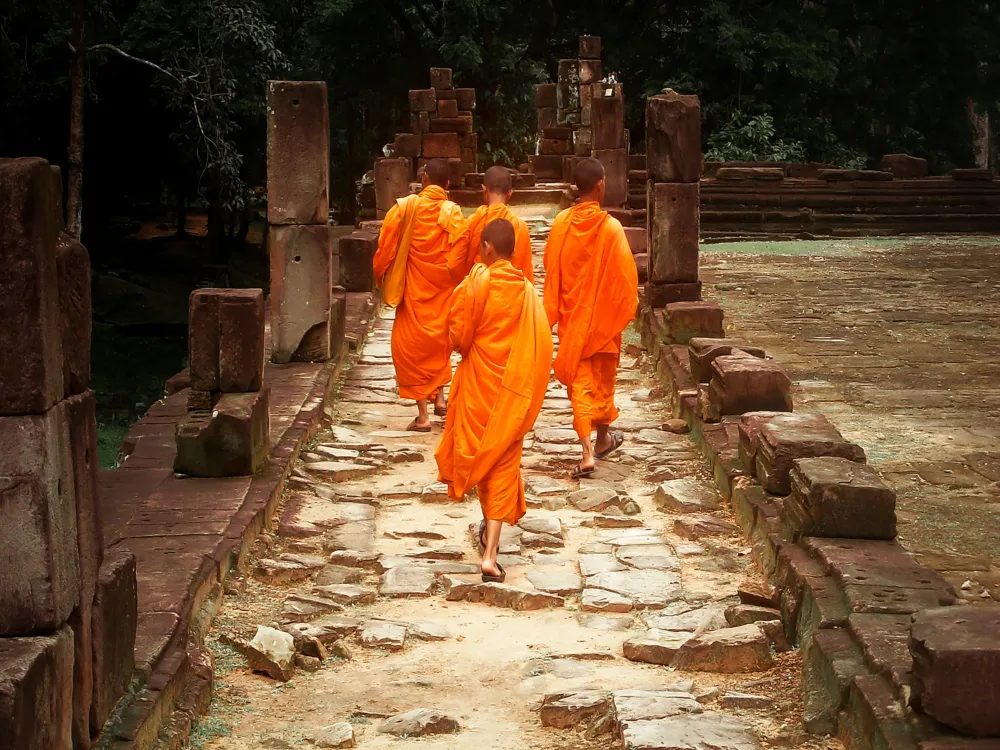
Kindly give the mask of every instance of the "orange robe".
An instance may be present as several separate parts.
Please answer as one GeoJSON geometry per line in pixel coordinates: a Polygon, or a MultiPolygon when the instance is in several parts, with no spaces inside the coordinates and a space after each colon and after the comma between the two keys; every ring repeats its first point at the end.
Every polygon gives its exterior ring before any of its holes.
{"type": "Polygon", "coordinates": [[[466,225],[460,208],[449,200],[445,189],[431,184],[418,194],[399,199],[387,214],[380,233],[379,246],[373,261],[375,275],[381,287],[398,253],[402,252],[401,241],[406,233],[403,218],[408,201],[417,201],[413,215],[413,232],[406,259],[405,285],[392,330],[391,349],[400,397],[422,400],[432,398],[440,388],[451,381],[450,347],[448,335],[448,316],[450,299],[454,286],[447,264],[451,249],[466,225]]]}
{"type": "Polygon", "coordinates": [[[450,335],[453,346],[462,356],[453,384],[445,430],[435,455],[439,469],[439,480],[448,484],[450,498],[461,499],[469,489],[476,486],[485,518],[515,524],[527,511],[520,470],[523,436],[532,429],[544,399],[549,380],[553,347],[551,331],[542,306],[531,284],[506,260],[500,260],[489,267],[477,263],[453,295],[450,320],[450,335]]]}
{"type": "Polygon", "coordinates": [[[534,283],[534,270],[532,262],[532,249],[529,229],[525,221],[512,212],[506,204],[496,204],[492,206],[480,206],[473,215],[469,217],[466,227],[454,249],[450,265],[456,282],[466,277],[475,263],[481,263],[482,259],[480,254],[482,233],[488,223],[497,219],[507,219],[513,224],[515,231],[515,249],[510,261],[513,266],[520,271],[529,282],[534,283]]]}
{"type": "Polygon", "coordinates": [[[582,439],[589,439],[595,425],[609,425],[619,416],[614,404],[615,383],[621,348],[621,333],[635,317],[638,303],[638,278],[636,265],[620,222],[601,209],[597,202],[584,202],[561,212],[555,219],[545,251],[545,271],[544,304],[549,323],[558,326],[559,349],[553,365],[556,377],[567,386],[574,413],[574,429],[582,439]]]}

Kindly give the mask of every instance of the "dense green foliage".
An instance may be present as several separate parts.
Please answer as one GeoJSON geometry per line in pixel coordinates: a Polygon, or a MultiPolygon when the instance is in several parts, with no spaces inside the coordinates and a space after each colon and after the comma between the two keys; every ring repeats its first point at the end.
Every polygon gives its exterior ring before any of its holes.
{"type": "MultiPolygon", "coordinates": [[[[88,81],[85,227],[106,226],[111,217],[197,201],[211,209],[215,228],[234,237],[251,187],[262,185],[264,173],[264,80],[275,77],[322,78],[330,84],[334,195],[347,219],[356,181],[396,131],[408,129],[406,90],[426,86],[429,65],[452,66],[458,83],[478,89],[482,160],[517,164],[534,146],[533,83],[552,79],[558,58],[575,56],[579,33],[603,37],[605,68],[624,82],[633,144],[643,141],[643,97],[668,86],[703,98],[705,151],[715,159],[817,159],[847,165],[876,162],[884,152],[903,151],[927,156],[938,170],[972,162],[967,102],[1000,102],[1000,8],[978,0],[915,3],[910,0],[624,0],[513,0],[87,0],[88,81]]],[[[52,0],[7,0],[0,10],[0,154],[39,154],[64,163],[68,128],[68,38],[74,4],[52,0]]]]}

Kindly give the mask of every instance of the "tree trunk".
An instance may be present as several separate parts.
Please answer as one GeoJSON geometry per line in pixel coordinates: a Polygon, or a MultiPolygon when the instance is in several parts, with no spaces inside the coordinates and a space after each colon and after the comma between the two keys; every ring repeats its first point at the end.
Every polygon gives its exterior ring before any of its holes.
{"type": "Polygon", "coordinates": [[[68,160],[67,233],[76,238],[80,238],[82,231],[82,201],[84,145],[84,93],[86,72],[84,26],[86,11],[86,0],[76,0],[76,16],[73,23],[71,43],[73,48],[71,66],[71,114],[68,153],[68,160]]]}
{"type": "Polygon", "coordinates": [[[970,125],[973,133],[973,151],[976,168],[989,168],[990,142],[990,134],[989,115],[987,110],[978,108],[971,98],[968,103],[970,125]]]}

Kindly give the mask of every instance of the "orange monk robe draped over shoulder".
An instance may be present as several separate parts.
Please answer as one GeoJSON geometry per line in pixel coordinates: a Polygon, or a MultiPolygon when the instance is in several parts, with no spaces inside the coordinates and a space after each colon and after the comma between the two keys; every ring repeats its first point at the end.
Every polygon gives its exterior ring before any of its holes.
{"type": "Polygon", "coordinates": [[[485,518],[515,524],[527,510],[520,468],[523,436],[532,429],[541,407],[549,381],[553,344],[544,310],[531,284],[507,260],[500,260],[488,268],[478,263],[454,293],[450,322],[450,341],[463,358],[456,371],[444,434],[436,452],[440,480],[448,484],[450,497],[460,500],[471,487],[477,487],[485,518]]]}
{"type": "Polygon", "coordinates": [[[373,261],[375,275],[381,287],[395,259],[407,230],[402,224],[407,202],[414,201],[412,238],[406,255],[405,284],[392,331],[391,350],[400,397],[422,400],[431,398],[439,388],[451,381],[450,347],[447,324],[451,293],[455,286],[448,268],[448,258],[465,225],[461,209],[449,200],[445,189],[432,185],[423,189],[420,194],[399,199],[387,214],[382,226],[378,248],[373,261]]]}
{"type": "Polygon", "coordinates": [[[638,278],[636,265],[621,224],[592,201],[579,204],[560,213],[555,219],[545,251],[545,271],[544,304],[549,324],[558,326],[559,349],[554,363],[555,376],[567,386],[574,411],[574,427],[582,439],[588,439],[595,424],[610,424],[618,416],[614,404],[614,388],[623,331],[635,317],[638,303],[638,278]]]}
{"type": "Polygon", "coordinates": [[[530,232],[526,223],[505,204],[496,204],[492,206],[480,206],[467,222],[465,230],[455,245],[450,265],[456,283],[465,277],[475,263],[481,263],[482,259],[480,254],[482,234],[487,224],[496,219],[507,219],[513,224],[515,231],[515,250],[509,262],[521,272],[529,282],[534,283],[534,273],[530,232]]]}

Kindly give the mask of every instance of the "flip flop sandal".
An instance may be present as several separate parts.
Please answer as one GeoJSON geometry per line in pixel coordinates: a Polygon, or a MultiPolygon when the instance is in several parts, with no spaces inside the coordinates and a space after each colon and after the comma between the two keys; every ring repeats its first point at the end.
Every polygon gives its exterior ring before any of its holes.
{"type": "Polygon", "coordinates": [[[431,425],[427,425],[423,426],[417,425],[416,420],[414,420],[406,429],[406,431],[411,431],[421,433],[430,433],[432,429],[431,425]]]}
{"type": "Polygon", "coordinates": [[[624,442],[624,434],[620,431],[612,431],[610,435],[612,442],[611,446],[604,451],[595,453],[595,459],[603,459],[621,447],[624,442]]]}
{"type": "Polygon", "coordinates": [[[479,545],[484,551],[486,547],[485,535],[486,527],[486,523],[485,519],[479,524],[478,539],[479,545]]]}
{"type": "Polygon", "coordinates": [[[492,575],[484,573],[481,574],[482,581],[485,583],[504,583],[506,577],[506,573],[503,567],[498,562],[495,567],[500,571],[500,575],[492,575]]]}
{"type": "Polygon", "coordinates": [[[435,416],[442,417],[446,417],[448,412],[448,406],[442,407],[438,407],[436,405],[433,412],[435,416]]]}
{"type": "Polygon", "coordinates": [[[595,472],[596,468],[584,469],[580,463],[577,466],[573,468],[570,474],[572,479],[577,479],[589,477],[595,472]]]}

